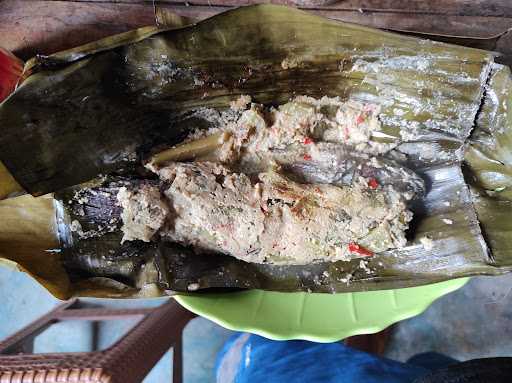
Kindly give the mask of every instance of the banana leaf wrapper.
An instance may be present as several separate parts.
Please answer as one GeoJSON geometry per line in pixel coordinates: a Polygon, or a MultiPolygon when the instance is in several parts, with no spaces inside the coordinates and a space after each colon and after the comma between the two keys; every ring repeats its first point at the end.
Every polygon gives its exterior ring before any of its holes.
{"type": "Polygon", "coordinates": [[[188,27],[152,33],[139,41],[140,36],[134,36],[131,43],[119,46],[119,39],[113,41],[109,50],[103,40],[100,49],[94,45],[43,58],[32,65],[32,73],[0,107],[1,147],[0,159],[21,186],[32,195],[40,195],[72,186],[129,165],[134,158],[159,144],[168,145],[178,142],[188,129],[205,123],[193,112],[206,107],[222,109],[241,94],[249,94],[257,103],[276,104],[284,102],[294,95],[337,96],[380,104],[386,140],[399,141],[421,140],[432,153],[428,161],[443,162],[460,153],[460,147],[471,131],[487,77],[493,63],[493,53],[428,41],[320,18],[297,10],[271,5],[262,5],[233,10],[188,27]]]}
{"type": "Polygon", "coordinates": [[[494,69],[486,87],[486,93],[478,118],[476,127],[468,141],[467,149],[465,153],[465,167],[466,179],[471,187],[473,203],[486,241],[490,245],[491,256],[495,261],[496,266],[509,269],[512,265],[512,155],[510,149],[512,145],[512,116],[510,111],[512,107],[512,96],[511,91],[512,79],[509,67],[498,66],[494,69]]]}
{"type": "Polygon", "coordinates": [[[100,276],[114,279],[134,288],[141,288],[148,283],[154,284],[163,291],[187,291],[191,289],[232,288],[257,288],[282,291],[298,291],[333,292],[371,290],[414,285],[472,274],[481,274],[493,273],[495,269],[487,255],[487,246],[481,235],[478,220],[472,206],[471,196],[458,163],[445,166],[436,166],[422,170],[420,174],[429,184],[429,193],[412,207],[417,217],[413,224],[412,243],[403,249],[380,253],[362,263],[360,258],[349,262],[328,262],[302,266],[278,266],[247,263],[229,256],[213,254],[197,255],[189,249],[170,243],[146,243],[139,241],[129,241],[120,246],[121,232],[120,208],[116,204],[116,196],[120,186],[150,181],[146,180],[126,179],[107,180],[96,186],[72,188],[56,194],[63,213],[60,219],[65,223],[61,228],[60,237],[63,245],[64,265],[73,279],[77,280],[100,276]],[[432,249],[425,248],[418,240],[426,235],[434,241],[432,249]],[[80,222],[80,230],[70,230],[70,221],[80,222]],[[443,223],[442,219],[451,219],[454,223],[450,225],[443,223]]]}
{"type": "MultiPolygon", "coordinates": [[[[86,181],[102,173],[115,173],[114,178],[63,190],[54,202],[54,226],[59,245],[53,255],[61,261],[58,271],[67,277],[59,291],[64,295],[145,296],[194,289],[257,288],[286,291],[344,292],[412,286],[468,275],[497,274],[508,271],[509,257],[500,249],[503,225],[486,204],[480,203],[475,190],[490,190],[473,180],[469,190],[466,179],[478,179],[479,169],[495,165],[492,148],[488,159],[472,158],[470,152],[488,148],[477,136],[495,130],[497,114],[486,110],[496,76],[510,77],[508,70],[493,63],[493,53],[382,32],[359,26],[330,21],[286,8],[267,5],[237,9],[185,28],[155,32],[124,45],[102,41],[101,49],[79,48],[79,54],[68,51],[33,63],[32,74],[0,108],[0,122],[6,128],[0,136],[2,162],[23,188],[36,196],[86,181]],[[153,147],[166,147],[179,141],[190,129],[212,124],[201,112],[205,108],[224,109],[241,94],[250,94],[255,102],[278,105],[294,95],[335,96],[380,104],[385,141],[397,142],[397,150],[409,155],[408,166],[422,175],[428,183],[428,195],[414,207],[415,219],[411,233],[411,245],[402,250],[380,254],[361,268],[360,261],[316,264],[305,267],[257,265],[218,255],[198,256],[184,248],[170,244],[127,243],[121,246],[118,216],[113,198],[120,182],[142,182],[137,164],[153,147]],[[105,225],[103,235],[84,238],[69,229],[76,220],[86,233],[105,225]],[[87,206],[78,206],[72,197],[77,193],[89,196],[87,206]],[[417,241],[425,235],[433,239],[433,250],[427,250],[417,241]],[[465,158],[467,165],[464,175],[459,166],[465,158]],[[443,223],[442,218],[453,220],[452,226],[443,223]],[[30,159],[16,154],[30,152],[30,159]]],[[[34,275],[39,276],[37,268],[25,267],[34,275]]],[[[0,202],[0,210],[13,201],[0,202]]],[[[503,145],[502,155],[509,153],[503,145]]]]}
{"type": "MultiPolygon", "coordinates": [[[[129,254],[130,250],[118,246],[122,236],[117,225],[111,235],[115,239],[105,247],[104,238],[89,239],[94,251],[83,251],[78,258],[72,245],[66,251],[69,255],[67,266],[70,274],[81,273],[81,277],[100,275],[105,278],[119,279],[118,273],[123,269],[125,283],[139,289],[149,281],[164,291],[189,291],[191,285],[195,289],[258,288],[283,291],[343,292],[403,287],[471,275],[496,275],[510,271],[510,257],[497,243],[508,235],[506,225],[500,225],[488,217],[506,218],[510,211],[501,212],[506,191],[495,179],[502,182],[503,176],[489,178],[487,166],[500,164],[502,173],[506,173],[507,149],[497,149],[498,142],[492,134],[498,130],[501,135],[509,134],[509,124],[498,107],[506,109],[509,101],[508,84],[511,74],[508,68],[495,65],[489,78],[475,130],[468,141],[463,175],[459,161],[441,165],[411,166],[423,177],[429,187],[427,195],[413,207],[415,218],[411,229],[412,244],[404,249],[379,254],[361,267],[360,261],[325,263],[303,266],[276,266],[251,264],[223,255],[198,255],[183,247],[167,243],[149,245],[137,242],[127,246],[133,250],[139,246],[139,258],[128,259],[119,256],[119,252],[129,254]],[[480,192],[494,197],[500,190],[500,203],[491,210],[488,201],[483,205],[481,197],[476,191],[478,177],[480,177],[480,192]],[[489,161],[481,162],[471,154],[478,147],[494,157],[489,161]],[[109,267],[98,267],[98,253],[110,253],[109,267]],[[416,240],[425,236],[433,239],[432,249],[426,249],[416,240]],[[150,275],[142,265],[149,265],[150,275]],[[453,223],[449,226],[442,220],[449,220],[453,223]],[[146,264],[139,259],[146,256],[146,264]]],[[[118,189],[114,181],[102,190],[111,199],[105,203],[97,201],[98,189],[74,188],[74,193],[85,193],[89,201],[94,200],[95,212],[82,211],[83,207],[61,196],[61,200],[74,219],[87,216],[86,227],[97,228],[97,221],[92,217],[101,216],[105,206],[112,206],[118,189]]],[[[114,209],[102,214],[110,219],[120,213],[114,209]]],[[[74,242],[81,250],[88,240],[78,239],[74,242]]],[[[421,153],[424,143],[418,142],[417,152],[421,153]]],[[[123,180],[131,184],[141,181],[123,180]]]]}

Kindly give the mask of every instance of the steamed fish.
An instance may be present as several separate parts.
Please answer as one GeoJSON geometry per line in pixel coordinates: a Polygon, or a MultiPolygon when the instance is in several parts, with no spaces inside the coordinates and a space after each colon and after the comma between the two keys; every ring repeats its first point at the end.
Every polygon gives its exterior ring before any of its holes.
{"type": "MultiPolygon", "coordinates": [[[[234,123],[206,132],[195,131],[185,145],[170,150],[164,160],[150,161],[148,165],[160,178],[160,185],[145,185],[139,188],[122,188],[117,196],[122,209],[124,240],[150,241],[156,238],[192,247],[198,253],[218,253],[230,255],[248,262],[294,265],[326,261],[350,260],[406,245],[406,231],[412,216],[407,204],[423,192],[424,184],[421,178],[398,162],[382,155],[393,148],[393,144],[376,142],[374,135],[381,130],[376,106],[323,97],[320,101],[309,97],[299,97],[276,109],[267,110],[261,105],[251,104],[234,123]],[[201,150],[191,150],[192,158],[186,158],[187,147],[201,150]],[[195,161],[189,162],[169,162],[177,159],[195,161]]],[[[243,98],[233,106],[238,109],[249,104],[249,99],[243,98]]]]}
{"type": "Polygon", "coordinates": [[[275,171],[259,173],[255,182],[243,173],[233,173],[223,165],[206,162],[193,163],[176,163],[163,168],[158,173],[162,183],[162,193],[159,186],[146,185],[132,190],[121,189],[118,196],[122,209],[124,239],[150,241],[157,232],[161,239],[193,247],[198,252],[224,253],[249,262],[283,264],[306,264],[321,261],[349,260],[355,257],[370,256],[375,252],[402,247],[406,244],[405,231],[413,215],[407,208],[407,200],[391,186],[380,187],[367,182],[361,178],[351,186],[335,186],[327,184],[304,184],[298,183],[275,171]]]}

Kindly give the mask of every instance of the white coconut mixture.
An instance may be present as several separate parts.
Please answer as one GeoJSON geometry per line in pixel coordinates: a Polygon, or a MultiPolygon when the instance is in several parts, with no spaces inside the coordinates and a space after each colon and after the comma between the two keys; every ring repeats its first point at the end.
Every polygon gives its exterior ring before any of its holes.
{"type": "MultiPolygon", "coordinates": [[[[216,129],[226,134],[214,153],[193,162],[174,162],[158,168],[152,167],[162,181],[161,185],[146,185],[133,190],[122,188],[117,197],[123,209],[123,240],[154,240],[159,238],[189,246],[198,252],[227,254],[249,262],[279,264],[306,264],[322,261],[350,260],[355,257],[367,257],[381,251],[406,246],[405,232],[412,217],[406,205],[415,194],[399,192],[390,184],[379,184],[377,179],[354,176],[349,185],[311,184],[299,183],[282,169],[275,153],[287,158],[288,163],[298,161],[325,164],[329,162],[325,148],[350,147],[351,151],[375,155],[389,150],[391,146],[373,140],[373,135],[381,129],[377,107],[353,102],[343,102],[336,98],[298,97],[276,109],[266,110],[261,105],[251,104],[247,95],[232,103],[232,109],[245,109],[238,120],[216,129]]],[[[193,132],[194,139],[199,139],[207,133],[193,132]]],[[[368,157],[373,166],[380,166],[374,157],[368,157]]]]}

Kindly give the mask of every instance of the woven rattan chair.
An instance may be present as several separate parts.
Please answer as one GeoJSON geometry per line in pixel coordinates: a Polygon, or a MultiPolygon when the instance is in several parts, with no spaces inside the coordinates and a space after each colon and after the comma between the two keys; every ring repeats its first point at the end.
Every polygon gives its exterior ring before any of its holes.
{"type": "Polygon", "coordinates": [[[173,347],[173,383],[182,382],[182,331],[185,326],[195,315],[177,304],[174,299],[170,299],[165,303],[157,308],[128,309],[80,308],[77,299],[66,302],[0,343],[0,383],[51,383],[62,382],[85,383],[123,383],[140,382],[169,348],[173,347]],[[54,323],[69,320],[79,320],[98,321],[128,318],[142,318],[135,326],[113,345],[105,350],[88,352],[32,354],[34,338],[54,323]]]}

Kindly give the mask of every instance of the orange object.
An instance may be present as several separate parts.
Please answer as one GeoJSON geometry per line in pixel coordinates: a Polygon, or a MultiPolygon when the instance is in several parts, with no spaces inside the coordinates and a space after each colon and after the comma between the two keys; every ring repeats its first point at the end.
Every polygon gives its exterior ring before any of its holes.
{"type": "Polygon", "coordinates": [[[4,100],[8,96],[15,90],[22,75],[24,63],[19,59],[11,53],[1,48],[0,49],[0,102],[4,100]]]}

